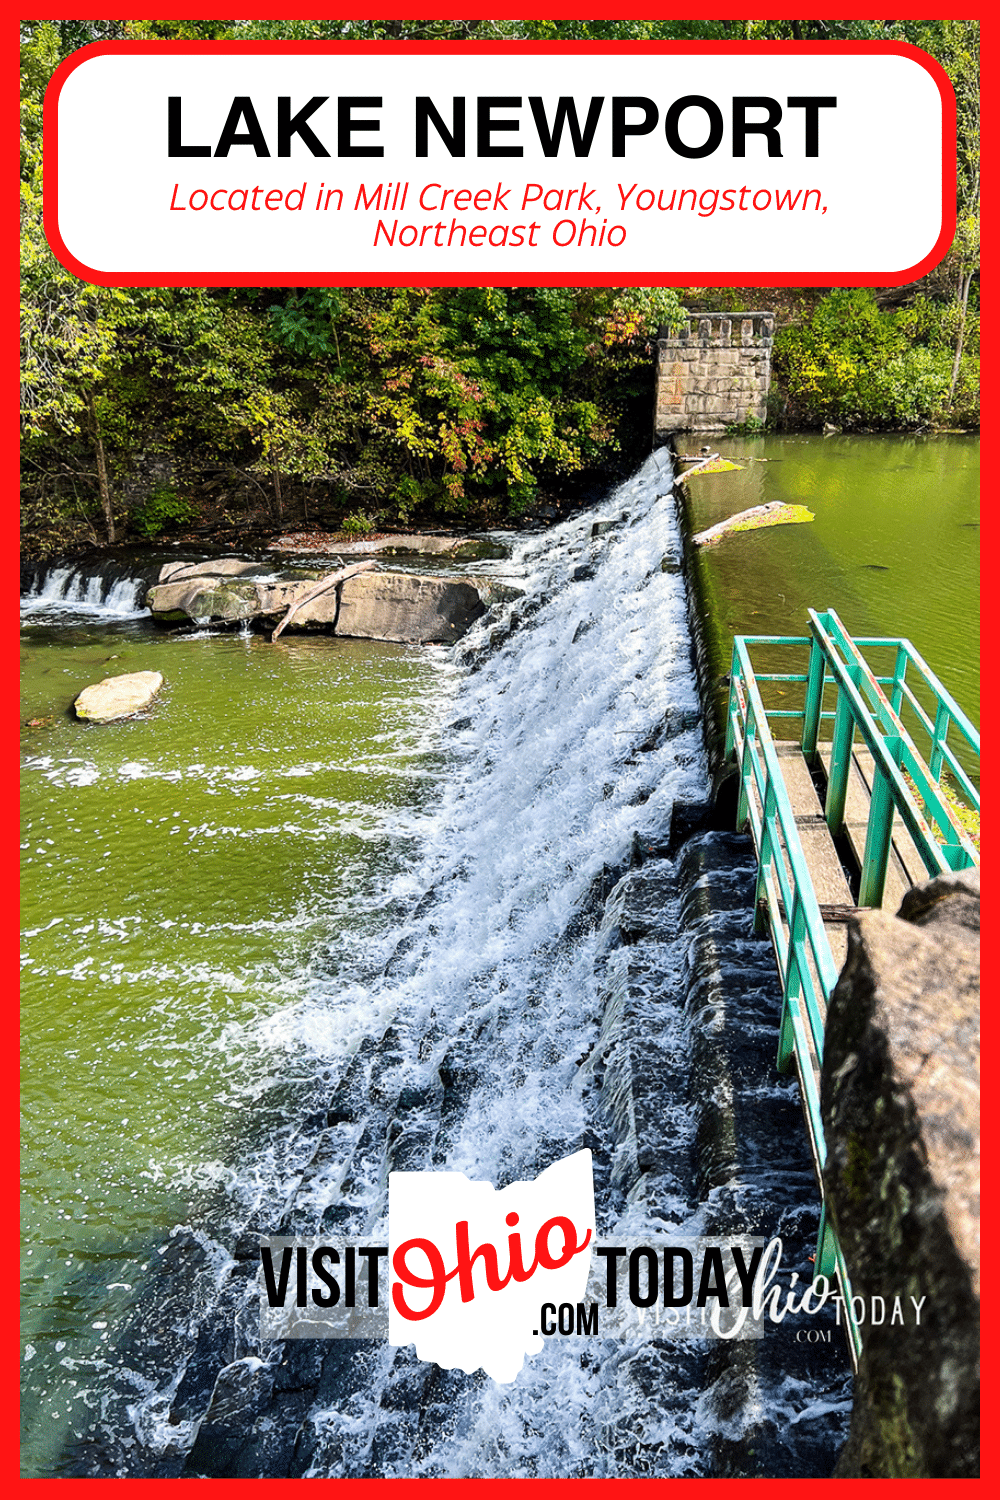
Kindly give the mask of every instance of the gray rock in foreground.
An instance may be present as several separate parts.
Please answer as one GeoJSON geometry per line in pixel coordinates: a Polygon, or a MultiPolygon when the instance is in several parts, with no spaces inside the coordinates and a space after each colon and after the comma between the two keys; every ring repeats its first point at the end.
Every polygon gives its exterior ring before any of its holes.
{"type": "Polygon", "coordinates": [[[823,1069],[822,1104],[828,1151],[824,1186],[856,1294],[865,1300],[864,1346],[849,1437],[833,1477],[903,1478],[975,1477],[979,1474],[978,1365],[979,1279],[979,872],[963,872],[930,881],[908,893],[898,918],[874,911],[851,924],[847,960],[830,1002],[823,1069]],[[872,1324],[872,1298],[885,1298],[885,1322],[872,1324]],[[900,1297],[906,1321],[892,1323],[893,1298],[900,1297]],[[911,1300],[922,1301],[919,1326],[911,1300]]]}
{"type": "Polygon", "coordinates": [[[149,706],[162,686],[164,677],[159,672],[143,671],[108,678],[87,687],[77,696],[74,707],[78,718],[93,722],[104,723],[128,717],[149,706]]]}

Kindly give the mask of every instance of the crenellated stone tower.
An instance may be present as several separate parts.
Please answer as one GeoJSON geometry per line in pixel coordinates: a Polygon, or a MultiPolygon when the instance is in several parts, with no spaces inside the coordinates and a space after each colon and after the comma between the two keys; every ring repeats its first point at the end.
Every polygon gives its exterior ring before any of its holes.
{"type": "Polygon", "coordinates": [[[693,315],[675,332],[659,337],[654,428],[657,441],[675,432],[717,432],[731,425],[745,423],[749,416],[764,421],[770,378],[775,315],[769,311],[740,314],[708,313],[693,315]]]}

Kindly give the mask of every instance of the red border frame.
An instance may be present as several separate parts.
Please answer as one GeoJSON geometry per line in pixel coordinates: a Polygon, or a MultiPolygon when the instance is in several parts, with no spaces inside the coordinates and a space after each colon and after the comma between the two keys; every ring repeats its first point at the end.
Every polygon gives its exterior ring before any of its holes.
{"type": "Polygon", "coordinates": [[[941,261],[953,241],[956,225],[956,102],[950,79],[934,58],[907,43],[837,42],[653,42],[370,42],[123,42],[86,45],[64,60],[53,73],[44,101],[43,168],[45,233],[57,258],[80,279],[102,286],[334,285],[441,286],[484,285],[692,285],[709,275],[715,285],[742,285],[750,274],[755,284],[792,285],[903,285],[920,278],[941,261]],[[917,264],[895,272],[710,272],[703,271],[510,273],[452,272],[254,272],[106,272],[82,263],[65,244],[59,226],[58,169],[58,103],[66,80],[80,67],[97,56],[274,55],[437,55],[442,56],[595,55],[747,55],[902,56],[920,65],[936,84],[942,105],[942,160],[941,227],[933,248],[917,264]]]}

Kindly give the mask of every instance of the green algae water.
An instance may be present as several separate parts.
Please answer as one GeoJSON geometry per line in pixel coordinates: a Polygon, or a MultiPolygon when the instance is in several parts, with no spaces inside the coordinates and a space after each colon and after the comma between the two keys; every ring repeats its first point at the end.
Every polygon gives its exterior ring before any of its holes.
{"type": "Polygon", "coordinates": [[[728,672],[734,634],[807,635],[807,608],[834,608],[854,636],[907,636],[975,724],[979,723],[979,438],[971,436],[857,436],[833,435],[713,439],[712,448],[731,460],[748,464],[744,471],[694,477],[686,487],[692,527],[696,532],[751,506],[773,501],[804,505],[815,514],[815,522],[733,534],[699,555],[699,579],[709,614],[710,647],[717,676],[728,672]]]}
{"type": "Polygon", "coordinates": [[[277,1195],[295,1163],[295,1128],[323,1080],[323,1058],[335,1066],[380,1019],[357,976],[385,961],[378,944],[392,931],[390,883],[405,877],[409,849],[435,807],[443,760],[429,746],[450,692],[452,670],[444,652],[322,637],[285,637],[273,646],[261,636],[208,633],[164,636],[146,622],[68,615],[39,623],[29,614],[22,633],[23,1087],[23,1321],[25,1473],[44,1474],[72,1434],[85,1429],[107,1338],[171,1225],[196,1221],[212,1198],[252,1210],[255,1194],[277,1195]],[[148,668],[163,672],[166,687],[146,716],[107,726],[78,724],[69,709],[80,688],[105,676],[148,668]],[[250,1174],[233,1183],[234,1145],[244,1145],[249,1112],[264,1121],[250,1174]],[[346,966],[353,982],[335,982],[346,966]]]}

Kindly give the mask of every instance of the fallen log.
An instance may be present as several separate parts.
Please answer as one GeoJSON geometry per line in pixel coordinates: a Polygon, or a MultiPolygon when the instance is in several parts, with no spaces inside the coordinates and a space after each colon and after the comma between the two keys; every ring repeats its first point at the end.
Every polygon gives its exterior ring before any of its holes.
{"type": "Polygon", "coordinates": [[[700,547],[712,546],[725,535],[732,532],[747,531],[780,524],[795,524],[814,520],[814,515],[805,506],[774,501],[741,512],[693,536],[692,543],[700,547]]]}
{"type": "Polygon", "coordinates": [[[276,641],[298,611],[306,604],[348,578],[365,571],[377,569],[379,565],[373,560],[337,569],[318,580],[290,605],[283,618],[271,635],[272,643],[276,641]]]}
{"type": "Polygon", "coordinates": [[[689,469],[680,474],[677,479],[677,483],[682,483],[692,474],[720,458],[720,453],[715,452],[697,462],[689,469]]]}

